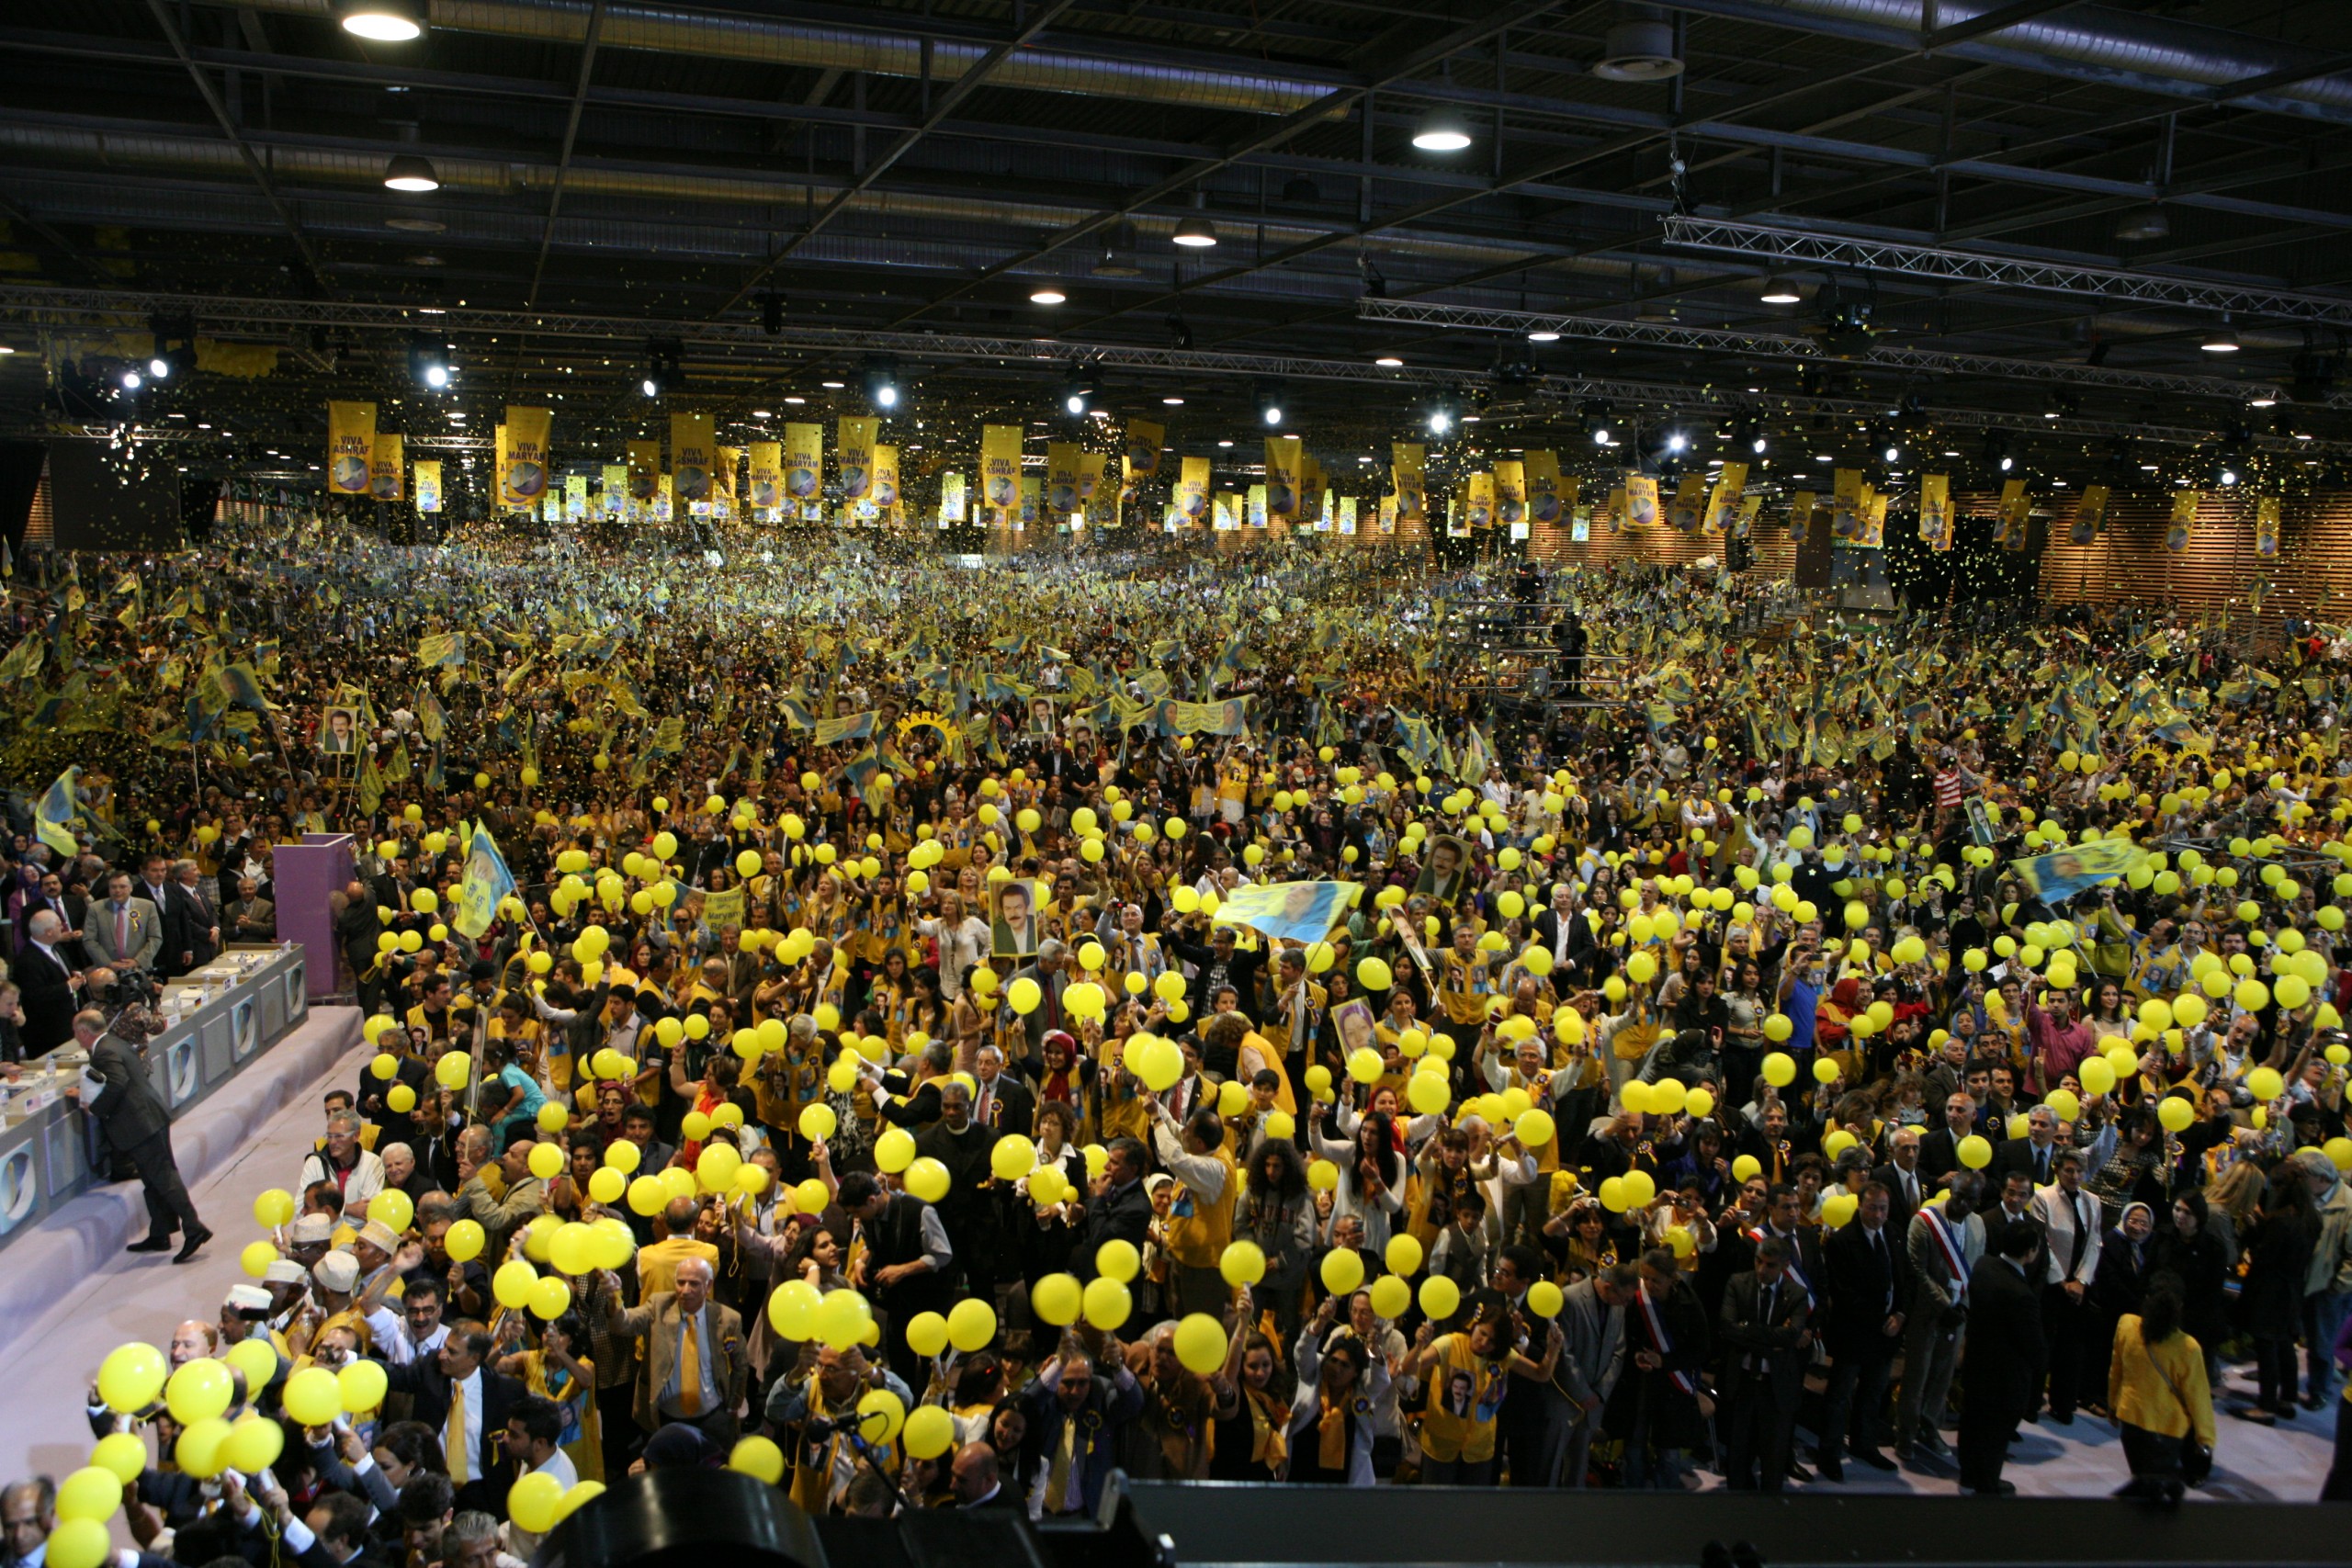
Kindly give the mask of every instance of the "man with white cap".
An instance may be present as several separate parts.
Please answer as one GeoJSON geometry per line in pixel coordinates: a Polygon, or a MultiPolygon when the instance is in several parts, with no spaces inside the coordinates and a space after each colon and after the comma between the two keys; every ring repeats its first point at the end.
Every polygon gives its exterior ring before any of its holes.
{"type": "Polygon", "coordinates": [[[401,1246],[397,1235],[380,1220],[369,1220],[363,1224],[350,1244],[351,1254],[359,1270],[359,1299],[353,1309],[363,1314],[379,1353],[396,1364],[410,1359],[400,1312],[382,1303],[397,1274],[393,1259],[401,1246]]]}

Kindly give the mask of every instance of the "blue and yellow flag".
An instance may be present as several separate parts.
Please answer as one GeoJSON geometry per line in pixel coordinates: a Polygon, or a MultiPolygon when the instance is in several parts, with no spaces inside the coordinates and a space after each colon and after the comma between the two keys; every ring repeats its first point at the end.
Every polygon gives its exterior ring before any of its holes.
{"type": "Polygon", "coordinates": [[[1212,917],[1212,925],[1246,926],[1267,937],[1300,942],[1320,942],[1348,909],[1362,885],[1338,880],[1239,886],[1222,896],[1222,901],[1212,917]]]}
{"type": "Polygon", "coordinates": [[[427,633],[420,638],[415,656],[419,662],[428,667],[459,668],[465,664],[465,637],[463,633],[427,633]]]}
{"type": "Polygon", "coordinates": [[[80,854],[80,847],[70,829],[79,813],[76,787],[79,765],[70,767],[55,780],[35,806],[36,836],[61,856],[70,859],[80,854]]]}
{"type": "Polygon", "coordinates": [[[2068,846],[2035,857],[2014,859],[2011,863],[2027,885],[2045,904],[2056,905],[2098,884],[2124,876],[2152,857],[2149,852],[2121,840],[2098,840],[2068,846]]]}
{"type": "Polygon", "coordinates": [[[496,919],[499,903],[517,886],[489,830],[476,826],[469,842],[462,878],[457,895],[457,908],[449,924],[469,940],[479,940],[496,919]]]}

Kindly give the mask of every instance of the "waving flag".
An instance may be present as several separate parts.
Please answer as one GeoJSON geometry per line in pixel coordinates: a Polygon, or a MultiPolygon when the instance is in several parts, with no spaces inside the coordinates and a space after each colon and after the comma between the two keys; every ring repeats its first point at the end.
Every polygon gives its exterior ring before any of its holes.
{"type": "Polygon", "coordinates": [[[516,885],[490,832],[478,825],[471,833],[457,899],[458,907],[450,922],[456,930],[469,940],[479,940],[493,922],[500,901],[515,891],[516,885]]]}

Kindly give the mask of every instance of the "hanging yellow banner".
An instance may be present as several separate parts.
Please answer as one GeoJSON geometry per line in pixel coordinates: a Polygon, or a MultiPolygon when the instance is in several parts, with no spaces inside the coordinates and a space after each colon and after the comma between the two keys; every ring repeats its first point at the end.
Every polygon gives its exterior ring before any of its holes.
{"type": "Polygon", "coordinates": [[[938,520],[941,528],[965,523],[967,516],[967,481],[965,474],[957,469],[941,473],[940,507],[938,520]]]}
{"type": "Polygon", "coordinates": [[[1404,520],[1419,519],[1424,513],[1426,502],[1425,448],[1420,443],[1394,443],[1392,449],[1392,478],[1397,502],[1397,515],[1404,520]]]}
{"type": "Polygon", "coordinates": [[[873,454],[879,421],[873,417],[844,417],[838,422],[838,437],[840,445],[840,478],[843,502],[853,504],[868,500],[871,492],[873,454]]]}
{"type": "Polygon", "coordinates": [[[505,491],[524,505],[534,506],[548,492],[551,480],[549,436],[551,417],[548,409],[509,406],[506,411],[507,449],[503,473],[505,491]]]}
{"type": "Polygon", "coordinates": [[[662,445],[657,440],[631,440],[627,443],[628,490],[630,515],[639,520],[650,519],[654,502],[660,491],[662,478],[662,445]]]}
{"type": "Polygon", "coordinates": [[[2079,499],[2069,531],[2070,543],[2079,546],[2093,543],[2103,525],[2110,491],[2107,485],[2086,485],[2079,499]]]}
{"type": "Polygon", "coordinates": [[[589,507],[588,479],[585,474],[570,474],[564,477],[564,513],[567,519],[575,522],[586,521],[589,507]]]}
{"type": "Polygon", "coordinates": [[[1890,498],[1887,494],[1866,488],[1862,507],[1860,531],[1852,542],[1856,547],[1877,549],[1883,548],[1884,520],[1890,498]]]}
{"type": "Polygon", "coordinates": [[[1023,427],[1016,425],[989,424],[983,426],[979,472],[981,522],[992,527],[1007,526],[1013,521],[1019,500],[1023,427]]]}
{"type": "Polygon", "coordinates": [[[721,446],[717,448],[718,461],[714,472],[714,500],[717,514],[723,518],[734,516],[738,489],[738,478],[743,459],[743,448],[721,446]]]}
{"type": "Polygon", "coordinates": [[[1686,474],[1679,477],[1676,489],[1666,508],[1668,525],[1679,533],[1695,534],[1699,529],[1704,498],[1705,481],[1701,474],[1686,474]]]}
{"type": "Polygon", "coordinates": [[[674,520],[674,498],[673,475],[662,473],[656,477],[652,511],[653,520],[667,524],[674,520]]]}
{"type": "Polygon", "coordinates": [[[823,457],[824,450],[821,425],[815,423],[786,423],[783,456],[785,505],[799,507],[799,519],[812,522],[821,516],[823,457]]]}
{"type": "Polygon", "coordinates": [[[1181,459],[1179,481],[1176,488],[1175,503],[1180,515],[1191,525],[1197,525],[1208,520],[1210,513],[1211,463],[1208,458],[1187,457],[1181,459]]]}
{"type": "Polygon", "coordinates": [[[401,434],[379,433],[374,438],[371,460],[370,493],[378,502],[397,502],[403,499],[404,437],[401,434]]]}
{"type": "Polygon", "coordinates": [[[1116,487],[1107,486],[1102,481],[1107,455],[1102,452],[1083,451],[1080,454],[1078,477],[1079,517],[1089,525],[1102,525],[1107,518],[1116,513],[1116,487]]]}
{"type": "Polygon", "coordinates": [[[671,416],[670,463],[673,502],[685,505],[692,515],[707,515],[714,491],[713,473],[716,464],[712,416],[707,412],[676,412],[671,416]]]}
{"type": "Polygon", "coordinates": [[[2280,499],[2275,496],[2265,496],[2257,499],[2255,526],[2256,552],[2258,558],[2274,558],[2279,554],[2280,536],[2280,499]]]}
{"type": "Polygon", "coordinates": [[[327,468],[327,488],[330,493],[359,496],[370,493],[377,407],[373,402],[329,401],[330,434],[327,468]]]}
{"type": "Polygon", "coordinates": [[[1839,468],[1835,469],[1831,506],[1831,536],[1834,542],[1849,545],[1861,532],[1864,486],[1860,469],[1839,468]]]}
{"type": "Polygon", "coordinates": [[[1343,536],[1356,536],[1358,529],[1358,500],[1354,497],[1340,497],[1337,503],[1338,513],[1336,524],[1337,532],[1343,536]]]}
{"type": "Polygon", "coordinates": [[[870,502],[877,523],[886,525],[896,524],[900,491],[899,448],[893,445],[877,445],[872,449],[874,477],[870,502]]]}
{"type": "Polygon", "coordinates": [[[437,513],[443,509],[442,493],[442,465],[440,461],[420,459],[414,466],[415,505],[418,513],[437,513]]]}
{"type": "Polygon", "coordinates": [[[2004,482],[1996,522],[1996,541],[2003,549],[2012,552],[2023,551],[2027,547],[2030,531],[2031,501],[2024,479],[2011,479],[2004,482]]]}
{"type": "Polygon", "coordinates": [[[1379,534],[1392,536],[1396,531],[1398,513],[1398,498],[1394,492],[1384,494],[1380,499],[1376,520],[1376,529],[1379,534]]]}
{"type": "Polygon", "coordinates": [[[1482,470],[1471,474],[1468,479],[1466,504],[1462,514],[1462,526],[1464,533],[1491,527],[1495,520],[1495,474],[1482,470]]]}
{"type": "Polygon", "coordinates": [[[1567,481],[1567,500],[1563,499],[1563,480],[1555,451],[1532,449],[1524,455],[1525,493],[1529,520],[1532,523],[1549,525],[1561,522],[1572,508],[1576,481],[1567,481]]]}
{"type": "Polygon", "coordinates": [[[1158,472],[1165,441],[1165,427],[1159,423],[1130,418],[1127,423],[1125,450],[1126,472],[1131,479],[1153,478],[1158,472]]]}
{"type": "Polygon", "coordinates": [[[749,447],[748,503],[763,520],[773,521],[776,511],[784,502],[783,446],[779,441],[752,442],[749,447]]]}
{"type": "Polygon", "coordinates": [[[1931,474],[1923,477],[1919,507],[1919,537],[1935,552],[1949,552],[1954,543],[1948,475],[1931,474]]]}
{"type": "Polygon", "coordinates": [[[2165,548],[2173,555],[2186,554],[2189,547],[2202,498],[2201,492],[2195,490],[2185,490],[2174,493],[2165,538],[2165,548]]]}
{"type": "Polygon", "coordinates": [[[1657,482],[1656,477],[1629,472],[1625,479],[1623,510],[1627,529],[1641,529],[1656,525],[1659,519],[1659,502],[1657,482]]]}
{"type": "Polygon", "coordinates": [[[1039,526],[1042,486],[1040,475],[1022,474],[1018,482],[1018,496],[1012,526],[1016,532],[1028,532],[1039,526]]]}
{"type": "Polygon", "coordinates": [[[1289,522],[1296,520],[1300,508],[1302,442],[1297,436],[1269,436],[1264,439],[1264,455],[1266,477],[1264,510],[1268,516],[1289,522]]]}
{"type": "Polygon", "coordinates": [[[601,486],[597,509],[601,516],[608,520],[619,519],[628,513],[628,467],[625,464],[600,464],[601,486]]]}
{"type": "Polygon", "coordinates": [[[1708,502],[1704,522],[1708,532],[1727,533],[1731,522],[1737,510],[1747,482],[1748,464],[1730,461],[1721,468],[1708,502]]]}
{"type": "Polygon", "coordinates": [[[1800,548],[1808,543],[1817,503],[1815,491],[1800,491],[1793,493],[1789,514],[1789,531],[1794,542],[1800,548]]]}
{"type": "Polygon", "coordinates": [[[1248,488],[1245,516],[1249,528],[1262,530],[1268,526],[1268,486],[1261,482],[1248,488]]]}
{"type": "Polygon", "coordinates": [[[1493,470],[1494,502],[1496,521],[1502,525],[1515,525],[1528,521],[1526,464],[1523,459],[1497,461],[1493,470]]]}
{"type": "Polygon", "coordinates": [[[1047,443],[1046,469],[1046,508],[1057,524],[1067,522],[1069,515],[1079,508],[1079,446],[1075,442],[1056,441],[1047,443]]]}
{"type": "Polygon", "coordinates": [[[490,482],[496,500],[496,510],[512,510],[521,503],[509,496],[506,485],[508,442],[508,431],[505,423],[500,423],[494,429],[494,462],[490,482]]]}

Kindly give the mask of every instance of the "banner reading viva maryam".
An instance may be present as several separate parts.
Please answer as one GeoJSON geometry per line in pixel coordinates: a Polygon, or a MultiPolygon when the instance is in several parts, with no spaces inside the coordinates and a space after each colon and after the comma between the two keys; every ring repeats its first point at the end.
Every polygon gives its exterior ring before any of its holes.
{"type": "Polygon", "coordinates": [[[873,451],[879,421],[872,417],[841,418],[838,427],[842,494],[843,502],[852,505],[870,500],[873,481],[873,451]]]}
{"type": "Polygon", "coordinates": [[[334,401],[329,402],[330,430],[326,486],[332,494],[368,495],[370,489],[377,408],[373,402],[334,401]]]}
{"type": "Polygon", "coordinates": [[[540,497],[548,493],[550,481],[549,430],[551,416],[548,409],[508,406],[506,412],[507,447],[503,477],[504,490],[525,505],[536,507],[540,497]]]}
{"type": "Polygon", "coordinates": [[[1269,436],[1264,441],[1266,481],[1266,513],[1272,517],[1293,520],[1298,515],[1301,477],[1302,441],[1297,436],[1269,436]]]}
{"type": "Polygon", "coordinates": [[[782,446],[781,442],[754,442],[750,445],[749,483],[749,504],[758,520],[773,522],[784,500],[782,446]]]}
{"type": "Polygon", "coordinates": [[[1425,447],[1419,443],[1394,443],[1392,449],[1393,456],[1392,471],[1398,518],[1408,521],[1422,517],[1425,510],[1425,447]]]}
{"type": "Polygon", "coordinates": [[[671,474],[673,502],[687,505],[690,514],[702,514],[693,509],[707,506],[713,497],[716,457],[714,446],[712,416],[706,412],[673,413],[671,423],[671,474]]]}
{"type": "Polygon", "coordinates": [[[814,423],[787,423],[783,457],[785,504],[798,507],[801,521],[816,520],[820,514],[822,496],[823,447],[821,425],[814,423]]]}
{"type": "Polygon", "coordinates": [[[1073,442],[1049,442],[1047,448],[1046,472],[1046,509],[1055,524],[1067,524],[1071,513],[1078,511],[1080,503],[1079,490],[1079,445],[1073,442]]]}
{"type": "Polygon", "coordinates": [[[1212,478],[1211,463],[1208,458],[1187,457],[1182,458],[1175,499],[1178,513],[1188,525],[1197,525],[1208,520],[1211,513],[1210,491],[1212,478]]]}
{"type": "Polygon", "coordinates": [[[1156,423],[1132,419],[1127,422],[1125,453],[1127,476],[1132,479],[1151,478],[1158,473],[1165,435],[1165,426],[1156,423]]]}

